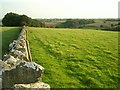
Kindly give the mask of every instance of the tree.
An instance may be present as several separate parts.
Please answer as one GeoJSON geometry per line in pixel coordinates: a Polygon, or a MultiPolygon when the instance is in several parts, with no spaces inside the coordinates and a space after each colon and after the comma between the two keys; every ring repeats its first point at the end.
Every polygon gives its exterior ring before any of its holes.
{"type": "Polygon", "coordinates": [[[13,13],[7,13],[2,20],[3,26],[21,26],[25,25],[28,26],[41,27],[45,27],[45,24],[39,21],[33,19],[25,15],[20,15],[13,13]]]}
{"type": "Polygon", "coordinates": [[[2,20],[3,25],[6,26],[19,26],[19,19],[20,21],[19,16],[18,14],[11,13],[7,13],[3,19],[2,20]]]}
{"type": "Polygon", "coordinates": [[[65,21],[67,22],[64,23],[64,27],[67,28],[78,28],[79,26],[79,22],[76,20],[69,19],[65,21]]]}
{"type": "Polygon", "coordinates": [[[66,21],[62,23],[57,25],[56,27],[59,28],[59,27],[62,28],[79,28],[83,26],[85,26],[85,24],[95,23],[94,22],[94,20],[90,19],[67,19],[66,21]]]}
{"type": "Polygon", "coordinates": [[[103,27],[103,25],[100,25],[100,27],[103,27]]]}
{"type": "Polygon", "coordinates": [[[115,25],[111,24],[111,28],[112,27],[115,25]]]}

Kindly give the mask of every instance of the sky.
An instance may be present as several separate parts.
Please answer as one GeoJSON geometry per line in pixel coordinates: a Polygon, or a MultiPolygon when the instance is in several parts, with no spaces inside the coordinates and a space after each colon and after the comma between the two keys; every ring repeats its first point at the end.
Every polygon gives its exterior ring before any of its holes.
{"type": "Polygon", "coordinates": [[[118,18],[118,4],[119,0],[0,0],[0,18],[3,18],[5,14],[11,12],[20,14],[24,14],[30,17],[35,18],[118,18]]]}

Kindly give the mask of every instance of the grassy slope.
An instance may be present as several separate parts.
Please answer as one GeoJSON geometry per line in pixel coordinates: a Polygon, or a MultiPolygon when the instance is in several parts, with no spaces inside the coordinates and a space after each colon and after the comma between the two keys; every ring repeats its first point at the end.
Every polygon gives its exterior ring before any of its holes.
{"type": "Polygon", "coordinates": [[[1,28],[2,28],[0,31],[1,32],[2,30],[2,55],[5,55],[3,54],[8,53],[8,48],[10,43],[14,41],[13,40],[17,39],[18,36],[20,32],[20,27],[0,27],[1,28]]]}
{"type": "Polygon", "coordinates": [[[101,87],[105,87],[109,88],[113,87],[117,87],[117,82],[118,74],[117,70],[118,66],[118,37],[117,32],[104,31],[96,30],[85,30],[75,29],[77,30],[71,29],[54,29],[36,28],[32,28],[28,27],[29,33],[29,39],[32,56],[34,61],[40,64],[44,67],[45,67],[45,71],[43,77],[43,81],[51,85],[51,87],[56,88],[60,87],[64,88],[72,88],[93,87],[101,87]]]}
{"type": "Polygon", "coordinates": [[[119,23],[116,21],[109,21],[99,20],[95,20],[95,23],[90,24],[86,24],[85,27],[82,28],[89,28],[93,29],[92,28],[96,29],[100,29],[107,28],[105,29],[110,28],[114,28],[110,26],[112,25],[111,24],[115,25],[119,23]],[[102,25],[104,27],[99,27],[102,25]]]}

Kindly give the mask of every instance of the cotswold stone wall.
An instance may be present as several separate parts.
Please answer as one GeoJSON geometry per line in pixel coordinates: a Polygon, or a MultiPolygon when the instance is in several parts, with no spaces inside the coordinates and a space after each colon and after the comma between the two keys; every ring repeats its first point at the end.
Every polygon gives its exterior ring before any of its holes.
{"type": "Polygon", "coordinates": [[[3,56],[2,60],[0,60],[0,89],[6,89],[10,88],[15,89],[28,89],[33,88],[38,90],[40,89],[45,90],[49,90],[50,88],[51,87],[47,84],[43,82],[42,83],[42,79],[41,76],[44,70],[44,68],[40,65],[39,65],[34,62],[32,62],[32,58],[30,53],[29,44],[27,40],[27,31],[25,26],[24,25],[19,36],[17,40],[15,40],[11,43],[9,44],[9,48],[10,52],[7,54],[3,56]]]}

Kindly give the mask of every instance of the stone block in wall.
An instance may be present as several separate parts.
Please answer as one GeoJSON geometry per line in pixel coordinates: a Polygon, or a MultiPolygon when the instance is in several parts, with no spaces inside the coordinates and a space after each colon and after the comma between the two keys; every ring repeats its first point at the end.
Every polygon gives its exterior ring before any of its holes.
{"type": "Polygon", "coordinates": [[[2,87],[5,88],[9,88],[13,87],[14,84],[25,84],[34,83],[38,81],[44,69],[43,67],[39,65],[34,62],[27,62],[22,60],[18,60],[20,61],[17,61],[15,66],[10,68],[11,69],[4,70],[2,74],[2,87]]]}
{"type": "Polygon", "coordinates": [[[2,75],[3,67],[5,69],[9,69],[10,67],[7,63],[1,60],[0,61],[0,90],[2,89],[2,75]]]}
{"type": "Polygon", "coordinates": [[[15,49],[20,51],[25,52],[26,48],[25,45],[26,47],[26,41],[22,39],[20,40],[15,40],[11,43],[9,45],[9,50],[15,49]]]}
{"type": "Polygon", "coordinates": [[[15,44],[16,46],[17,40],[14,40],[13,42],[9,44],[9,49],[10,51],[13,47],[14,49],[15,44]]]}
{"type": "Polygon", "coordinates": [[[4,68],[5,69],[9,69],[11,66],[5,62],[1,60],[0,61],[0,71],[4,68]]]}
{"type": "Polygon", "coordinates": [[[16,63],[18,59],[14,58],[13,56],[9,55],[9,58],[4,61],[11,66],[14,66],[16,63]]]}
{"type": "Polygon", "coordinates": [[[26,52],[22,53],[24,52],[17,50],[13,49],[10,51],[10,55],[15,56],[13,57],[18,58],[22,60],[29,61],[26,55],[26,52]]]}
{"type": "Polygon", "coordinates": [[[18,43],[23,47],[25,46],[26,42],[24,39],[20,39],[18,43]]]}
{"type": "Polygon", "coordinates": [[[37,90],[50,90],[50,86],[47,84],[43,82],[38,81],[38,82],[27,84],[16,84],[14,85],[14,89],[16,90],[20,89],[19,90],[27,89],[26,90],[30,89],[29,90],[31,89],[32,90],[32,89],[37,90]]]}

